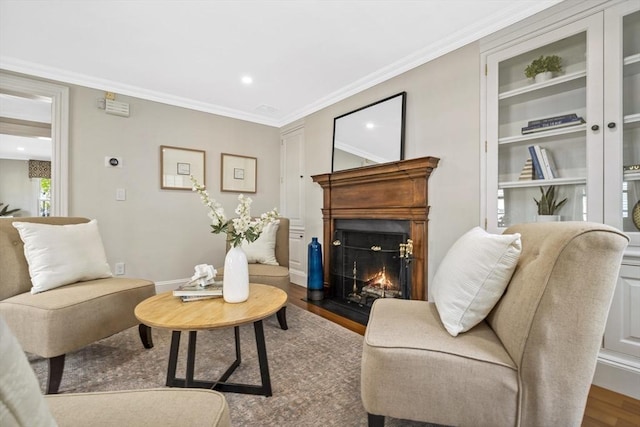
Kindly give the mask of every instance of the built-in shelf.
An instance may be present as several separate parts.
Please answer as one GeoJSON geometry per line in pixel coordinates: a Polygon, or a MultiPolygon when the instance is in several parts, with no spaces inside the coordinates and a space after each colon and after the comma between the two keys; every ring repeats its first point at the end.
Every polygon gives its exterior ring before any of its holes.
{"type": "Polygon", "coordinates": [[[498,144],[509,144],[549,137],[574,133],[586,131],[586,124],[579,125],[546,131],[544,131],[523,135],[519,135],[500,138],[498,140],[498,144]]]}
{"type": "Polygon", "coordinates": [[[544,82],[535,83],[515,89],[498,94],[498,99],[502,100],[510,98],[549,87],[558,85],[580,79],[586,77],[586,70],[575,72],[550,79],[544,82]]]}
{"type": "Polygon", "coordinates": [[[503,189],[506,188],[515,188],[536,187],[540,186],[561,185],[579,185],[586,184],[586,178],[573,177],[575,178],[565,178],[543,179],[534,180],[518,181],[507,181],[498,183],[498,187],[503,189]]]}
{"type": "Polygon", "coordinates": [[[623,173],[624,181],[633,181],[640,180],[640,171],[626,171],[623,173]]]}

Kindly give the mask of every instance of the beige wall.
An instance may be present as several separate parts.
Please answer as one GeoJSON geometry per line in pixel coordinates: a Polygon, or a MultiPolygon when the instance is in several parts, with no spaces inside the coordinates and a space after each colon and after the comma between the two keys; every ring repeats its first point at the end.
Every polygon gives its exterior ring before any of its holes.
{"type": "Polygon", "coordinates": [[[234,216],[238,193],[220,193],[220,156],[222,152],[257,157],[258,175],[257,193],[250,195],[253,200],[252,212],[257,214],[279,206],[279,129],[140,99],[117,95],[117,101],[130,103],[130,117],[126,118],[107,114],[96,106],[97,99],[104,96],[104,92],[77,86],[70,86],[69,201],[69,215],[97,218],[110,265],[121,261],[126,263],[126,275],[160,281],[169,281],[190,277],[196,264],[204,263],[222,266],[224,256],[224,236],[211,234],[207,211],[196,194],[190,191],[160,190],[160,145],[166,145],[206,150],[206,182],[211,196],[222,203],[228,216],[234,216]],[[124,168],[108,168],[104,166],[104,156],[117,156],[123,159],[124,168]],[[116,188],[126,189],[126,201],[115,201],[116,188]]]}
{"type": "MultiPolygon", "coordinates": [[[[479,69],[480,53],[478,43],[473,43],[306,117],[304,121],[306,169],[308,175],[323,174],[331,171],[331,158],[333,118],[340,115],[402,91],[407,91],[405,158],[428,156],[440,157],[440,162],[429,179],[429,203],[431,207],[429,229],[429,278],[433,277],[436,269],[448,249],[459,236],[478,224],[480,215],[480,74],[479,69]]],[[[306,236],[322,236],[322,218],[321,213],[322,189],[309,178],[306,189],[306,236]]]]}

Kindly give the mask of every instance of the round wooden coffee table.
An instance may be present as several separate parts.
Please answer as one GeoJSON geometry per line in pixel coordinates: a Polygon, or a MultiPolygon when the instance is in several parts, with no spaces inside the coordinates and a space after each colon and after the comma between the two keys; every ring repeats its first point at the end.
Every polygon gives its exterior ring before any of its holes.
{"type": "Polygon", "coordinates": [[[271,396],[272,394],[262,320],[283,308],[287,301],[287,293],[273,286],[251,283],[250,288],[249,299],[242,303],[226,304],[222,298],[217,298],[186,302],[168,292],[148,298],[136,306],[135,315],[140,322],[148,326],[172,330],[172,335],[166,385],[173,387],[191,387],[213,389],[221,391],[271,396]],[[197,331],[214,329],[234,327],[235,337],[236,359],[218,381],[202,381],[193,378],[195,361],[197,331]],[[241,362],[239,326],[253,322],[254,327],[262,384],[258,385],[231,383],[225,382],[241,362]],[[189,337],[185,378],[176,378],[176,370],[181,331],[189,331],[189,337]]]}

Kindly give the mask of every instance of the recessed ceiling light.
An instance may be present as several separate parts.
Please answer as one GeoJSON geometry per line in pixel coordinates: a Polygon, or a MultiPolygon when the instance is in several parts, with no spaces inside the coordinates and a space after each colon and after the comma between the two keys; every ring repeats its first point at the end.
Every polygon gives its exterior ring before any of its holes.
{"type": "Polygon", "coordinates": [[[373,129],[375,126],[376,125],[372,122],[368,122],[367,124],[366,122],[366,128],[369,129],[373,129]]]}
{"type": "Polygon", "coordinates": [[[242,77],[241,80],[243,84],[248,85],[252,84],[253,80],[254,79],[250,76],[246,75],[242,77]]]}
{"type": "Polygon", "coordinates": [[[25,148],[23,147],[17,147],[17,151],[25,151],[25,148]]]}

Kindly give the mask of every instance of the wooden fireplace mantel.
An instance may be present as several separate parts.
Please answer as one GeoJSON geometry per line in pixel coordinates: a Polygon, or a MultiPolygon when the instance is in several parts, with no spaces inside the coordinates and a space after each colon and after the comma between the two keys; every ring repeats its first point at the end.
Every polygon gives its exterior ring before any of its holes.
{"type": "Polygon", "coordinates": [[[439,159],[434,157],[433,156],[387,163],[331,173],[312,176],[313,181],[319,184],[323,189],[323,215],[324,287],[328,288],[331,268],[330,263],[330,252],[334,234],[334,220],[339,219],[389,219],[410,221],[410,236],[413,240],[414,252],[411,281],[411,299],[427,300],[427,248],[428,236],[427,226],[429,209],[428,200],[428,179],[433,169],[437,167],[439,159]]]}

